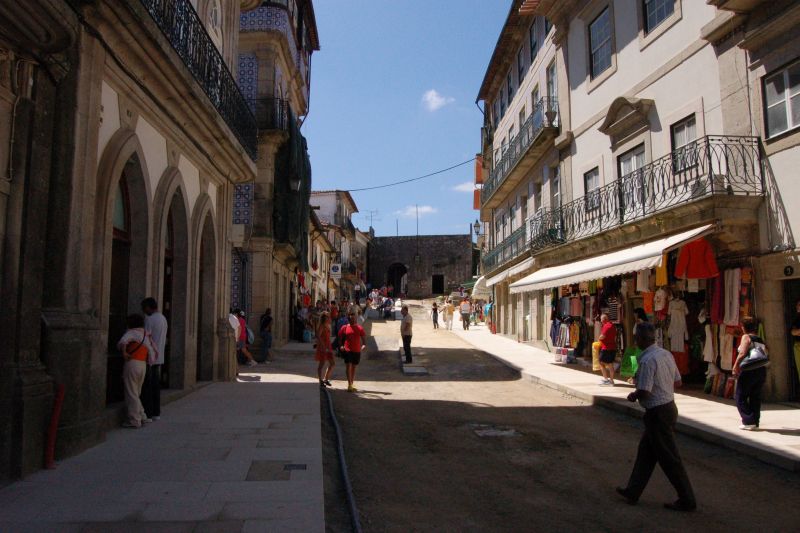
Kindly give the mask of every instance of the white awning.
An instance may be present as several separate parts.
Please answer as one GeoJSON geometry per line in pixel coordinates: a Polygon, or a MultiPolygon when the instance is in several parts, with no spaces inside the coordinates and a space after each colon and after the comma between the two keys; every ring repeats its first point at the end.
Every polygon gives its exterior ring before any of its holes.
{"type": "Polygon", "coordinates": [[[471,297],[479,299],[487,299],[491,297],[491,292],[487,285],[485,276],[480,276],[477,280],[471,292],[471,297]]]}
{"type": "Polygon", "coordinates": [[[486,284],[488,288],[494,285],[503,281],[509,277],[509,273],[507,269],[502,272],[492,277],[487,279],[486,284]]]}
{"type": "Polygon", "coordinates": [[[490,278],[486,282],[486,286],[490,287],[507,279],[510,277],[523,272],[531,267],[534,262],[534,258],[529,258],[520,263],[490,278]]]}
{"type": "Polygon", "coordinates": [[[544,268],[510,285],[510,293],[517,293],[548,288],[619,275],[656,267],[661,264],[663,254],[669,251],[712,231],[714,226],[710,224],[668,237],[614,252],[608,254],[553,267],[544,268]]]}

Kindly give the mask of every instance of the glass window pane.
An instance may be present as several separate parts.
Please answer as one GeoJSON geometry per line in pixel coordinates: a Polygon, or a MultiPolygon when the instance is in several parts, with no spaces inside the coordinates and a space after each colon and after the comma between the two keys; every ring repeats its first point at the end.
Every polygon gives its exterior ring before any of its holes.
{"type": "Polygon", "coordinates": [[[767,106],[770,106],[784,100],[785,96],[785,88],[783,72],[773,76],[765,81],[765,89],[767,106]]]}
{"type": "Polygon", "coordinates": [[[800,93],[800,62],[796,63],[788,69],[788,73],[790,92],[792,95],[800,93]]]}
{"type": "Polygon", "coordinates": [[[792,127],[800,126],[800,94],[799,94],[791,98],[790,102],[791,102],[792,127]]]}
{"type": "Polygon", "coordinates": [[[607,7],[589,26],[591,57],[592,57],[591,72],[592,76],[595,76],[606,69],[611,65],[611,27],[610,14],[607,7]]]}
{"type": "Polygon", "coordinates": [[[777,105],[767,109],[767,115],[768,134],[771,136],[784,131],[787,129],[787,117],[785,105],[777,105]]]}

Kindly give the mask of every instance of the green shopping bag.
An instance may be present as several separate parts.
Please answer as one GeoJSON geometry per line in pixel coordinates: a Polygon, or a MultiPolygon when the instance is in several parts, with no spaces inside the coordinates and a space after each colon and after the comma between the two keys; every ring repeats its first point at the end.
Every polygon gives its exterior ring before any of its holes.
{"type": "Polygon", "coordinates": [[[625,351],[623,355],[620,370],[620,375],[625,378],[634,377],[638,368],[638,357],[642,351],[637,347],[628,347],[625,351]]]}

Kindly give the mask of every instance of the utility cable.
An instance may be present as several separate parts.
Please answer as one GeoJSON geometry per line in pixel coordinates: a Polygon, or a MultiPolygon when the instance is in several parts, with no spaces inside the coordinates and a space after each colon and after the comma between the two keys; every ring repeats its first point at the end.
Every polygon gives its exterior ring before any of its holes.
{"type": "Polygon", "coordinates": [[[335,430],[337,445],[337,450],[342,478],[344,485],[346,496],[351,517],[352,529],[354,533],[362,533],[359,512],[356,505],[345,457],[342,434],[336,416],[332,396],[327,388],[323,388],[325,393],[329,410],[329,414],[335,430]]]}
{"type": "Polygon", "coordinates": [[[443,173],[465,165],[475,160],[475,156],[467,160],[449,167],[427,174],[413,178],[376,186],[352,189],[348,189],[348,192],[355,192],[378,189],[391,187],[417,181],[443,173]]]}

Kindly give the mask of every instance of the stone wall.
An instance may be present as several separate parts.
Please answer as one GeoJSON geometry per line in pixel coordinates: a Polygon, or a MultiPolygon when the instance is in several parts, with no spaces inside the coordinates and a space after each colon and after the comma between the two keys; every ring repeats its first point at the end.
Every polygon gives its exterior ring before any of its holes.
{"type": "Polygon", "coordinates": [[[448,293],[451,289],[472,278],[473,267],[471,235],[445,235],[423,236],[377,237],[372,240],[369,246],[368,279],[372,286],[379,287],[389,281],[388,273],[392,264],[402,264],[407,270],[407,288],[408,296],[414,298],[428,297],[432,295],[433,275],[442,275],[444,279],[444,292],[448,293]]]}

